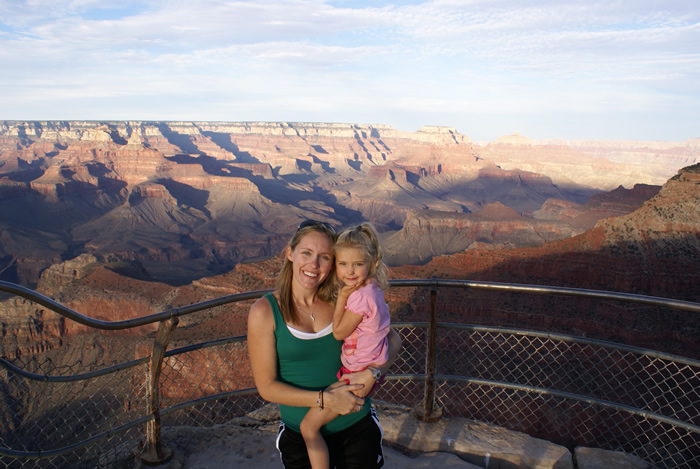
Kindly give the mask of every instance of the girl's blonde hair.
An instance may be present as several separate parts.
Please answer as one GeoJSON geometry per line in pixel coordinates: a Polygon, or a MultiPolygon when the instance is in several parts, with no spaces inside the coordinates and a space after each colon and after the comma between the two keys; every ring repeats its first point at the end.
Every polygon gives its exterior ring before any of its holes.
{"type": "MultiPolygon", "coordinates": [[[[388,269],[383,260],[383,252],[379,242],[377,232],[371,223],[364,223],[358,226],[344,230],[340,233],[334,246],[334,255],[338,249],[347,248],[357,248],[361,249],[369,266],[368,278],[373,278],[376,284],[381,290],[385,290],[388,286],[388,269]]],[[[337,296],[337,289],[341,284],[339,279],[334,275],[336,278],[336,288],[334,292],[334,300],[337,296]]]]}
{"type": "MultiPolygon", "coordinates": [[[[303,238],[311,232],[319,232],[326,235],[331,241],[331,243],[335,243],[337,235],[333,227],[326,223],[313,220],[306,220],[300,224],[297,230],[283,251],[284,260],[283,265],[277,277],[277,289],[279,296],[278,302],[283,319],[287,323],[296,323],[298,318],[297,310],[294,305],[294,299],[292,295],[293,265],[286,255],[288,247],[293,251],[303,238]]],[[[328,303],[333,303],[334,299],[334,292],[335,262],[328,276],[319,287],[317,291],[317,297],[328,303]]]]}

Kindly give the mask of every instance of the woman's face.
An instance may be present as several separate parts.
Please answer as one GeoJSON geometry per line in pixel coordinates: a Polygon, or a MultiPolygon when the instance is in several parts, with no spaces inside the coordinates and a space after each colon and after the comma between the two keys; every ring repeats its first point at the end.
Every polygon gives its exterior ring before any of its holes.
{"type": "Polygon", "coordinates": [[[294,249],[287,248],[287,259],[292,262],[293,270],[293,280],[303,288],[313,290],[317,289],[329,275],[334,265],[333,250],[333,243],[329,237],[325,234],[317,231],[310,231],[308,234],[304,235],[294,249]]]}

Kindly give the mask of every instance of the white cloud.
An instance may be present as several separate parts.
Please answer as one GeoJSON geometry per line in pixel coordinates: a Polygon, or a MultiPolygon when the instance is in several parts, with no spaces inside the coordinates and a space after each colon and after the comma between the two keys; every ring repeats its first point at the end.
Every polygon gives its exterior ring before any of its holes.
{"type": "Polygon", "coordinates": [[[636,113],[650,122],[657,118],[659,139],[697,128],[698,116],[688,109],[700,104],[700,56],[695,45],[700,42],[700,14],[693,1],[598,1],[445,0],[393,3],[307,0],[285,1],[122,1],[72,0],[0,1],[0,100],[5,118],[39,119],[74,112],[89,114],[73,118],[98,119],[118,112],[134,119],[146,114],[183,119],[193,118],[219,120],[235,109],[239,120],[376,121],[415,128],[440,120],[469,134],[476,115],[544,116],[528,120],[548,123],[566,113],[579,121],[585,116],[608,120],[614,133],[616,115],[636,113]],[[677,108],[686,122],[670,119],[677,108]]]}

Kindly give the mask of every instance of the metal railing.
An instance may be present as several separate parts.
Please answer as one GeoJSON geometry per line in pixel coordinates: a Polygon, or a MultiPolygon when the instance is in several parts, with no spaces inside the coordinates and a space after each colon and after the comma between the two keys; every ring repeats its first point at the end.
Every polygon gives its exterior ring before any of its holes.
{"type": "MultiPolygon", "coordinates": [[[[578,297],[655,306],[700,314],[699,303],[593,290],[438,279],[421,280],[391,280],[391,289],[405,287],[430,290],[429,321],[393,323],[402,338],[403,350],[374,399],[411,406],[417,418],[433,422],[443,415],[466,417],[506,427],[569,447],[582,446],[624,451],[660,467],[700,467],[700,361],[651,350],[557,333],[438,322],[437,292],[441,288],[457,288],[466,293],[476,290],[578,297]]],[[[159,328],[142,358],[110,365],[108,350],[95,359],[85,349],[58,362],[48,353],[0,361],[0,466],[14,468],[123,467],[138,459],[151,464],[167,460],[171,453],[162,429],[184,425],[207,426],[224,423],[252,412],[265,404],[256,393],[249,367],[245,337],[225,338],[168,350],[169,340],[181,317],[223,305],[256,299],[267,291],[241,293],[168,310],[138,319],[110,322],[91,319],[29,289],[0,280],[0,290],[24,297],[79,323],[101,330],[121,330],[158,322],[159,328]]]]}

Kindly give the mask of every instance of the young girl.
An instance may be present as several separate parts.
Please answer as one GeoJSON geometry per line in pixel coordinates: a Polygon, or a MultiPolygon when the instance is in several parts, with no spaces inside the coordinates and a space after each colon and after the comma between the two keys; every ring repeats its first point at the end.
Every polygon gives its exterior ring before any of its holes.
{"type": "MultiPolygon", "coordinates": [[[[363,224],[354,228],[343,231],[339,236],[334,247],[336,269],[337,295],[333,317],[333,334],[337,340],[343,340],[341,358],[342,366],[337,376],[348,383],[352,382],[352,373],[371,369],[375,382],[371,389],[361,389],[355,392],[360,397],[364,397],[376,387],[382,375],[378,368],[388,360],[388,343],[387,338],[390,328],[390,316],[388,307],[384,299],[383,291],[388,285],[387,275],[388,269],[382,261],[382,253],[375,230],[370,224],[363,224]]],[[[313,469],[325,469],[329,467],[328,448],[321,434],[321,427],[330,422],[338,415],[329,409],[311,408],[302,421],[300,427],[313,469]]]]}

